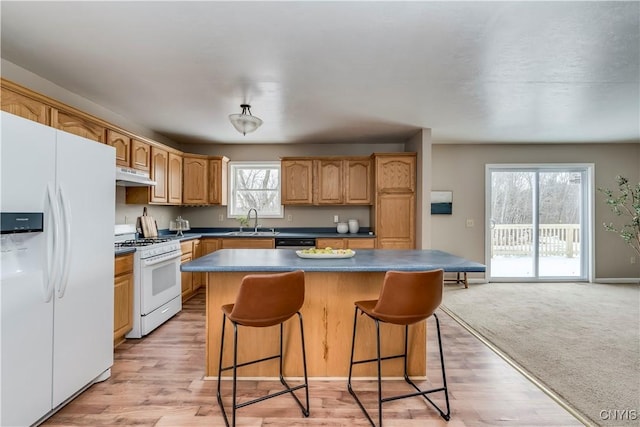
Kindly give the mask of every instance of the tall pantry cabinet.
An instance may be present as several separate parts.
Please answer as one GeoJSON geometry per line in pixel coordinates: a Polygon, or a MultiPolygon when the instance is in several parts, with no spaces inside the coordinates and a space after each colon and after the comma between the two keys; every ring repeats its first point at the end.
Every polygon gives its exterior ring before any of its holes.
{"type": "Polygon", "coordinates": [[[371,219],[377,239],[377,248],[382,249],[415,249],[416,185],[416,153],[393,153],[385,154],[375,153],[374,158],[375,180],[375,200],[371,219]]]}

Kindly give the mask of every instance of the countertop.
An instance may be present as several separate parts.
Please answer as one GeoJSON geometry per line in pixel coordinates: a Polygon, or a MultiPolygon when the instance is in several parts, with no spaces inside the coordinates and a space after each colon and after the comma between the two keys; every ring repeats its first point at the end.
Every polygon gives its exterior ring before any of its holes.
{"type": "Polygon", "coordinates": [[[304,259],[297,256],[294,249],[222,249],[187,263],[181,265],[181,270],[187,272],[250,272],[269,271],[274,272],[291,271],[299,269],[310,272],[377,272],[393,270],[402,271],[416,271],[442,268],[447,272],[485,272],[486,266],[439,250],[370,250],[358,249],[354,257],[341,259],[304,259]]]}
{"type": "MultiPolygon", "coordinates": [[[[296,231],[290,229],[287,231],[280,231],[276,234],[254,235],[230,235],[230,231],[237,231],[237,229],[198,229],[193,232],[186,233],[182,236],[176,236],[175,233],[161,230],[159,236],[163,238],[169,238],[181,241],[185,241],[203,238],[220,238],[243,239],[249,238],[254,239],[258,238],[263,239],[290,238],[375,238],[375,234],[369,234],[368,228],[361,228],[362,232],[356,233],[338,233],[326,228],[310,228],[296,231]]],[[[128,247],[115,249],[115,256],[123,255],[135,252],[136,247],[128,247]]],[[[261,231],[266,231],[262,228],[261,231]]]]}

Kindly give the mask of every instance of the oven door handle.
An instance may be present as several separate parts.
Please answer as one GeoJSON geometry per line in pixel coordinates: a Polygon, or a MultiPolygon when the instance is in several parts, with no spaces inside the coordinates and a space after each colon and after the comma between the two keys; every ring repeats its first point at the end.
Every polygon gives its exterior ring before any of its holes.
{"type": "Polygon", "coordinates": [[[145,266],[151,266],[173,260],[182,256],[182,252],[177,252],[174,256],[168,257],[160,256],[160,258],[158,259],[151,258],[143,260],[144,267],[145,266]]]}

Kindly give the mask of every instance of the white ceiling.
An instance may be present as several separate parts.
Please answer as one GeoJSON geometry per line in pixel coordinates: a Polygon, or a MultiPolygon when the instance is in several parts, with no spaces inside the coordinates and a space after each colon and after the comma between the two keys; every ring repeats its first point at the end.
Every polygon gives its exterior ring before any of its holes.
{"type": "Polygon", "coordinates": [[[408,138],[421,128],[431,128],[434,142],[636,142],[640,140],[640,2],[143,2],[17,2],[2,0],[1,6],[1,57],[141,125],[181,142],[258,143],[333,142],[388,142],[408,138]],[[240,112],[240,103],[251,103],[253,114],[264,120],[264,126],[244,137],[230,125],[227,115],[240,112]]]}

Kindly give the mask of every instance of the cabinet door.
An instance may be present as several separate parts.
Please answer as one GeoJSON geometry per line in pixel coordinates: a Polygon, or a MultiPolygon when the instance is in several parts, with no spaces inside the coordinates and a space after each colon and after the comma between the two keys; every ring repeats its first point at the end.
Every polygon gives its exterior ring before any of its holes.
{"type": "Polygon", "coordinates": [[[378,195],[376,206],[376,235],[379,249],[415,249],[415,197],[414,193],[389,193],[378,195]]]}
{"type": "Polygon", "coordinates": [[[90,120],[75,114],[53,108],[51,110],[51,126],[58,129],[92,140],[104,143],[105,141],[105,127],[90,120]]]}
{"type": "Polygon", "coordinates": [[[220,158],[213,159],[209,159],[208,197],[208,203],[212,204],[227,205],[227,174],[228,160],[225,156],[220,158]]]}
{"type": "Polygon", "coordinates": [[[202,256],[208,255],[208,254],[216,251],[216,250],[220,249],[220,243],[219,239],[215,238],[203,238],[205,239],[201,239],[202,253],[201,257],[202,256]]]}
{"type": "Polygon", "coordinates": [[[124,336],[133,328],[133,299],[134,295],[133,274],[129,273],[115,277],[114,282],[114,345],[118,344],[124,340],[124,336]]]}
{"type": "MultiPolygon", "coordinates": [[[[188,298],[192,296],[193,292],[193,272],[181,272],[182,299],[183,302],[187,300],[188,298]]],[[[181,264],[188,262],[192,260],[192,255],[193,254],[190,253],[182,255],[181,260],[181,264]]]]}
{"type": "Polygon", "coordinates": [[[315,168],[316,174],[314,178],[315,186],[315,195],[314,204],[343,204],[344,200],[343,193],[343,160],[315,160],[315,168]]]}
{"type": "Polygon", "coordinates": [[[346,244],[345,239],[341,238],[317,238],[316,241],[316,247],[323,249],[329,247],[333,249],[346,249],[346,244]]]}
{"type": "Polygon", "coordinates": [[[107,128],[107,135],[106,144],[113,146],[116,150],[116,165],[120,166],[131,167],[130,154],[131,139],[127,136],[107,128]]]}
{"type": "Polygon", "coordinates": [[[346,248],[353,249],[375,249],[376,243],[375,238],[355,238],[353,239],[347,239],[346,248]]]}
{"type": "Polygon", "coordinates": [[[145,171],[150,171],[150,145],[144,142],[132,138],[131,143],[131,167],[138,170],[145,171]]]}
{"type": "Polygon", "coordinates": [[[312,204],[313,200],[312,190],[313,168],[313,160],[282,160],[281,164],[282,178],[282,204],[312,204]]]}
{"type": "Polygon", "coordinates": [[[151,188],[151,193],[150,202],[155,203],[167,203],[168,199],[168,152],[158,147],[152,146],[151,149],[151,176],[152,180],[156,181],[156,185],[151,188]]]}
{"type": "Polygon", "coordinates": [[[207,159],[184,156],[183,161],[183,195],[182,204],[206,204],[208,199],[208,170],[207,159]]]}
{"type": "MultiPolygon", "coordinates": [[[[193,279],[192,286],[194,292],[198,290],[205,282],[205,273],[193,273],[193,279]]],[[[201,258],[202,254],[203,245],[202,245],[200,240],[197,239],[193,241],[193,253],[192,255],[193,259],[201,258]]]]}
{"type": "Polygon", "coordinates": [[[363,205],[372,204],[373,200],[372,193],[372,162],[370,158],[365,159],[349,159],[344,161],[345,179],[345,204],[361,204],[363,205]]]}
{"type": "Polygon", "coordinates": [[[1,109],[9,113],[37,122],[45,125],[49,125],[49,107],[42,102],[10,90],[3,87],[1,91],[1,109]]]}
{"type": "Polygon", "coordinates": [[[416,180],[416,158],[414,154],[408,155],[376,155],[375,159],[376,167],[376,189],[378,193],[383,192],[414,192],[416,180]]]}
{"type": "Polygon", "coordinates": [[[168,155],[168,204],[181,204],[182,200],[182,156],[171,152],[168,155]]]}
{"type": "Polygon", "coordinates": [[[192,254],[193,252],[193,240],[187,240],[189,241],[185,241],[181,242],[181,251],[183,256],[188,254],[192,254]]]}

